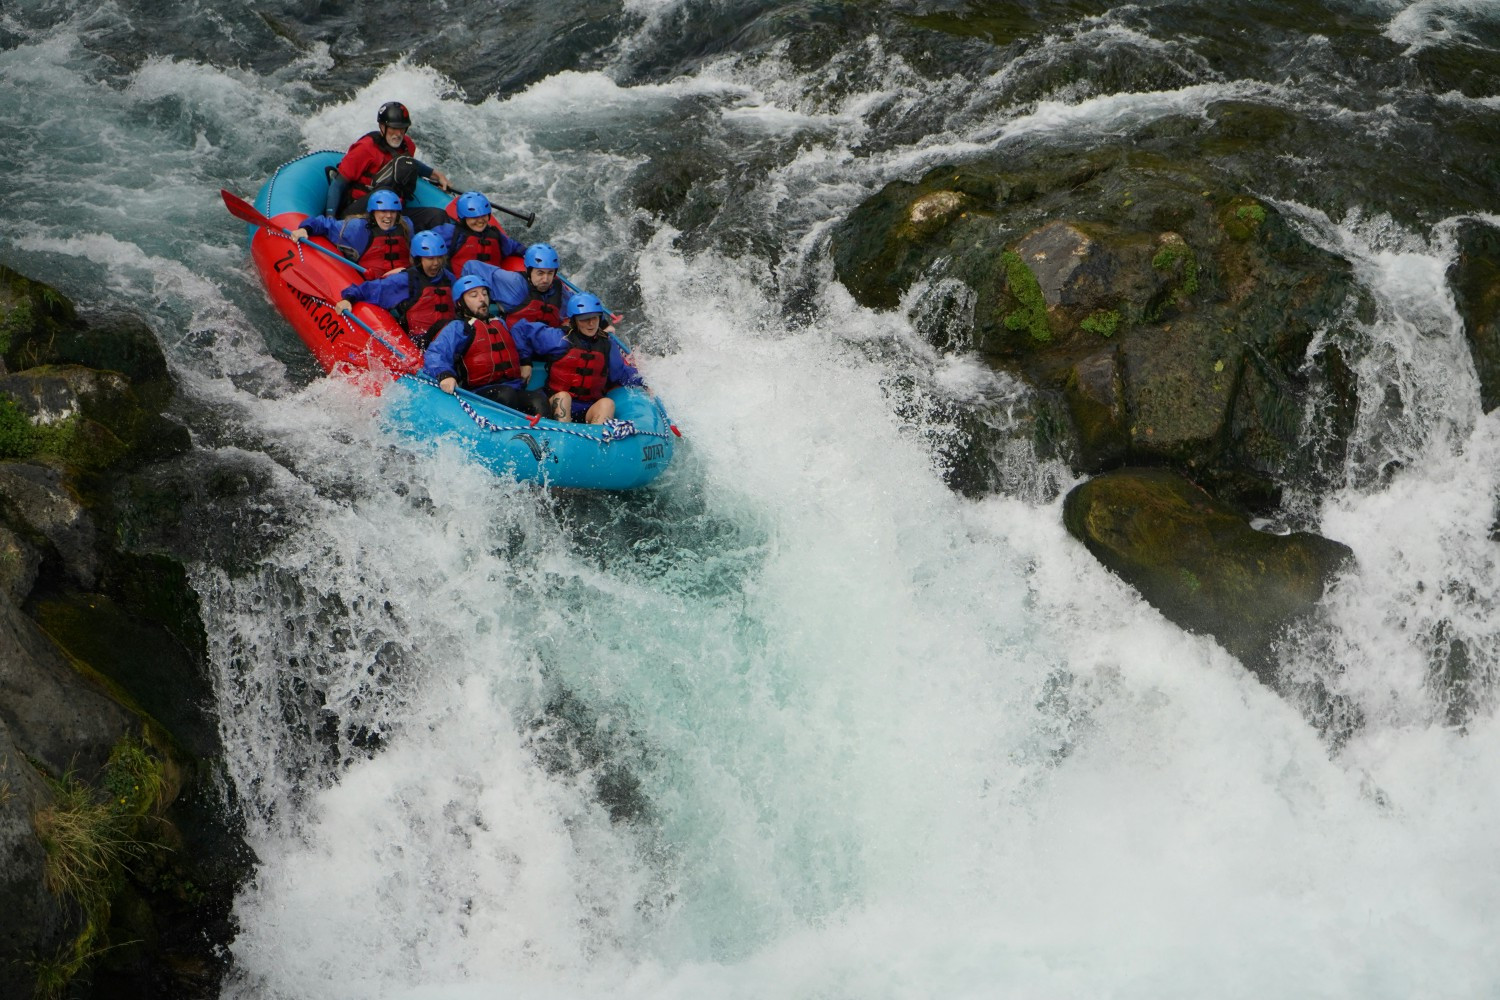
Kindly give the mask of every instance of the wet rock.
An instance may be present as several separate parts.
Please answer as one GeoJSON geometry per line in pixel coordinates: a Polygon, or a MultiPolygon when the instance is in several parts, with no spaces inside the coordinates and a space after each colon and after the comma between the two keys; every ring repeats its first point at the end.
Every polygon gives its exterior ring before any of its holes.
{"type": "Polygon", "coordinates": [[[55,955],[77,932],[72,908],[46,890],[43,875],[44,852],[35,830],[33,817],[52,800],[42,779],[27,762],[0,715],[0,913],[4,914],[5,933],[0,935],[0,997],[28,998],[35,995],[36,978],[33,964],[38,957],[55,955]]]}
{"type": "Polygon", "coordinates": [[[1458,255],[1447,274],[1464,327],[1480,382],[1481,404],[1486,414],[1500,405],[1500,228],[1480,221],[1468,221],[1460,225],[1457,233],[1458,255]]]}
{"type": "Polygon", "coordinates": [[[0,523],[0,591],[17,604],[25,600],[35,582],[41,557],[34,547],[25,542],[5,526],[0,523]]]}
{"type": "Polygon", "coordinates": [[[1069,372],[1064,386],[1066,402],[1077,430],[1080,450],[1077,464],[1086,472],[1095,472],[1121,464],[1130,450],[1130,439],[1126,431],[1127,417],[1124,381],[1117,350],[1106,350],[1079,360],[1069,372]]]}
{"type": "Polygon", "coordinates": [[[1065,222],[1055,222],[1029,233],[1016,244],[1015,251],[1035,278],[1048,309],[1066,306],[1092,306],[1112,295],[1111,281],[1119,266],[1112,254],[1075,225],[1065,222]]]}
{"type": "Polygon", "coordinates": [[[1130,468],[1107,473],[1074,488],[1064,501],[1064,519],[1070,533],[1169,619],[1189,630],[1211,635],[1267,683],[1274,684],[1271,646],[1294,624],[1316,608],[1328,583],[1352,558],[1352,551],[1340,543],[1305,531],[1280,536],[1254,530],[1245,518],[1171,470],[1130,468]]]}
{"type": "Polygon", "coordinates": [[[0,267],[0,456],[18,460],[0,462],[0,852],[5,852],[0,902],[0,996],[31,996],[31,986],[4,959],[52,962],[52,972],[70,974],[75,952],[88,959],[80,975],[98,996],[210,996],[225,971],[232,901],[252,862],[214,769],[222,752],[205,667],[206,645],[195,596],[180,562],[144,545],[147,521],[166,534],[182,522],[182,507],[163,504],[136,511],[131,483],[151,476],[146,463],[179,455],[191,446],[186,430],[162,414],[173,388],[151,329],[125,314],[85,320],[56,291],[0,267]],[[28,818],[24,830],[8,807],[6,749],[12,745],[35,786],[35,767],[70,785],[57,799],[104,804],[148,844],[125,870],[112,870],[89,898],[87,930],[81,923],[79,901],[60,900],[45,891],[28,818]],[[147,745],[165,784],[151,802],[132,803],[115,792],[113,752],[147,745]],[[27,903],[38,899],[70,918],[62,925],[27,903]]]}
{"type": "MultiPolygon", "coordinates": [[[[1352,386],[1327,384],[1342,363],[1307,357],[1315,332],[1338,328],[1357,297],[1348,263],[1307,243],[1270,207],[1221,185],[1211,171],[1149,154],[1107,149],[1073,155],[1035,154],[1037,158],[935,169],[916,182],[894,182],[856,209],[834,234],[832,247],[837,276],[864,305],[889,309],[914,281],[958,281],[974,294],[973,345],[991,364],[1067,401],[1081,447],[1074,467],[1082,473],[1125,464],[1172,464],[1240,505],[1258,509],[1276,505],[1281,489],[1333,463],[1344,442],[1311,438],[1347,432],[1349,420],[1304,418],[1313,397],[1353,412],[1352,386]]],[[[1337,336],[1327,336],[1325,353],[1337,351],[1337,336]]]]}
{"type": "Polygon", "coordinates": [[[153,393],[153,403],[158,405],[171,393],[167,362],[151,329],[138,316],[118,311],[82,316],[72,303],[52,287],[24,276],[0,264],[0,357],[8,371],[17,371],[42,365],[75,364],[121,373],[141,391],[153,393]]]}
{"type": "Polygon", "coordinates": [[[112,746],[134,720],[132,714],[104,693],[97,683],[77,672],[36,624],[7,597],[0,597],[0,721],[4,722],[19,747],[58,777],[74,769],[90,777],[102,766],[112,746]]]}
{"type": "Polygon", "coordinates": [[[65,488],[61,471],[55,466],[16,462],[0,462],[0,511],[10,525],[19,527],[34,539],[41,540],[56,554],[63,572],[84,588],[92,587],[96,580],[99,562],[95,549],[97,536],[94,522],[79,501],[65,488]]]}
{"type": "Polygon", "coordinates": [[[34,424],[44,426],[56,425],[83,414],[82,396],[96,399],[123,395],[129,391],[129,380],[117,373],[70,365],[53,368],[34,368],[21,373],[0,376],[0,393],[9,397],[34,424]]]}

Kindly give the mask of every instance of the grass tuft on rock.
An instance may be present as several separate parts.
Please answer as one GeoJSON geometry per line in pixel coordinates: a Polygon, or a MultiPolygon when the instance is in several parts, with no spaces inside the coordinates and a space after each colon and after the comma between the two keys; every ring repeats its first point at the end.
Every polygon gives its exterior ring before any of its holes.
{"type": "Polygon", "coordinates": [[[37,813],[33,822],[44,853],[44,881],[50,892],[74,900],[84,914],[84,927],[76,938],[51,958],[35,963],[37,1000],[56,1000],[68,994],[70,983],[93,958],[110,946],[100,944],[109,925],[112,902],[124,884],[128,868],[161,846],[143,835],[148,818],[154,818],[168,802],[172,788],[168,764],[148,742],[128,734],[116,742],[96,788],[71,773],[49,781],[54,793],[54,803],[37,813]]]}

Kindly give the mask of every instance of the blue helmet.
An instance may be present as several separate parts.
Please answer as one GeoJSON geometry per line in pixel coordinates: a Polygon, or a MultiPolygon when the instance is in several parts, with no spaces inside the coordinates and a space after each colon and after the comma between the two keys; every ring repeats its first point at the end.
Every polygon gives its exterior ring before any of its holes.
{"type": "Polygon", "coordinates": [[[544,243],[538,243],[530,246],[524,251],[523,262],[526,268],[558,269],[560,264],[559,257],[554,248],[544,243]]]}
{"type": "Polygon", "coordinates": [[[380,189],[370,193],[367,204],[368,211],[400,211],[403,207],[402,199],[397,193],[388,189],[380,189]]]}
{"type": "Polygon", "coordinates": [[[491,204],[481,192],[471,191],[460,195],[456,204],[456,215],[461,219],[484,217],[489,216],[492,211],[491,204]]]}
{"type": "Polygon", "coordinates": [[[443,257],[448,255],[449,249],[441,236],[433,230],[425,230],[413,236],[410,252],[413,257],[443,257]]]}
{"type": "Polygon", "coordinates": [[[586,292],[579,292],[569,298],[565,307],[564,318],[571,319],[581,315],[596,314],[602,314],[606,311],[602,303],[597,296],[586,292]]]}
{"type": "Polygon", "coordinates": [[[467,275],[457,279],[452,286],[451,293],[454,300],[461,300],[466,293],[476,288],[489,288],[484,280],[475,275],[467,275]]]}

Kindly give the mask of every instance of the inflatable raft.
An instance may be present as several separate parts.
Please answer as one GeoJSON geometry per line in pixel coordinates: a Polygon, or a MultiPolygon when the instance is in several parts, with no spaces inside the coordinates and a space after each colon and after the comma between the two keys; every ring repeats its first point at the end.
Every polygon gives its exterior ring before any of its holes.
{"type": "MultiPolygon", "coordinates": [[[[382,418],[390,429],[423,446],[453,440],[492,471],[558,487],[619,490],[641,487],[656,479],[671,463],[676,432],[657,399],[640,388],[622,387],[608,393],[616,405],[616,419],[602,426],[533,418],[463,390],[449,395],[421,373],[422,355],[389,312],[365,303],[355,303],[352,318],[340,315],[334,307],[344,288],[363,279],[355,266],[341,258],[328,242],[314,237],[321,250],[298,244],[286,235],[308,216],[321,213],[328,191],[327,172],[341,159],[339,152],[325,151],[306,155],[280,166],[256,195],[253,214],[236,210],[233,197],[225,193],[226,204],[242,218],[257,213],[275,226],[251,224],[249,236],[252,258],[273,303],[326,371],[356,378],[382,397],[382,418]]],[[[408,206],[445,209],[452,198],[423,179],[408,206]]],[[[521,260],[510,257],[504,266],[520,271],[521,260]]]]}

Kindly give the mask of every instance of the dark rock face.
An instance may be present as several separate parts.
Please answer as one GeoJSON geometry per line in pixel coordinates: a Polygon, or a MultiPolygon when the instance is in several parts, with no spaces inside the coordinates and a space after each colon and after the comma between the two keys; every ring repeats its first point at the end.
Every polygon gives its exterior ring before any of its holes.
{"type": "Polygon", "coordinates": [[[166,998],[215,996],[233,926],[229,916],[234,892],[252,863],[214,773],[222,754],[206,668],[206,646],[195,594],[169,548],[147,548],[143,520],[174,526],[183,508],[164,497],[140,512],[134,482],[191,447],[186,430],[161,412],[174,392],[165,361],[149,328],[128,316],[86,321],[57,292],[0,266],[0,460],[0,529],[0,883],[0,996],[30,997],[40,976],[76,997],[152,996],[166,998]],[[69,817],[94,817],[130,848],[130,864],[110,859],[88,876],[90,888],[50,889],[45,873],[61,851],[57,831],[83,828],[69,817]],[[155,791],[135,801],[130,789],[155,791]]]}
{"type": "MultiPolygon", "coordinates": [[[[44,882],[44,854],[31,818],[48,804],[51,796],[41,778],[24,760],[4,722],[0,719],[0,907],[6,933],[0,935],[0,996],[22,1000],[33,996],[34,976],[27,964],[38,955],[54,955],[76,932],[76,915],[66,903],[46,890],[44,882]]],[[[6,655],[0,652],[0,664],[6,655]]]]}
{"type": "Polygon", "coordinates": [[[1065,400],[1079,447],[1071,462],[1078,472],[1092,472],[1127,463],[1177,465],[1227,499],[1255,510],[1274,507],[1285,484],[1337,466],[1355,401],[1344,368],[1332,346],[1310,364],[1306,354],[1315,334],[1358,304],[1348,263],[1307,243],[1270,207],[1220,187],[1211,176],[1152,155],[1107,150],[1048,161],[936,168],[916,183],[894,182],[854,211],[834,234],[832,250],[839,279],[866,305],[888,308],[918,279],[956,278],[974,291],[973,344],[992,363],[1065,400]],[[1303,412],[1315,386],[1343,415],[1306,427],[1303,412]],[[1323,436],[1312,448],[1303,439],[1315,431],[1323,436]]]}
{"type": "Polygon", "coordinates": [[[1458,231],[1458,257],[1447,274],[1464,326],[1480,382],[1482,408],[1487,413],[1500,406],[1500,229],[1482,222],[1470,221],[1461,225],[1458,231]]]}
{"type": "Polygon", "coordinates": [[[134,721],[132,714],[101,691],[83,680],[32,620],[23,615],[8,598],[0,602],[0,719],[27,754],[43,763],[56,776],[76,770],[92,775],[102,767],[113,745],[134,721]]]}
{"type": "Polygon", "coordinates": [[[62,485],[62,470],[56,466],[11,462],[0,464],[0,510],[10,522],[52,553],[58,567],[71,579],[81,586],[92,587],[96,581],[99,560],[96,550],[97,535],[94,523],[83,507],[62,485]]]}
{"type": "Polygon", "coordinates": [[[1346,545],[1307,532],[1276,535],[1253,530],[1245,519],[1174,472],[1164,469],[1125,469],[1103,474],[1075,488],[1064,501],[1066,527],[1105,565],[1133,586],[1169,619],[1190,630],[1212,635],[1269,684],[1275,684],[1269,652],[1286,628],[1316,608],[1330,579],[1353,557],[1346,545]]]}

